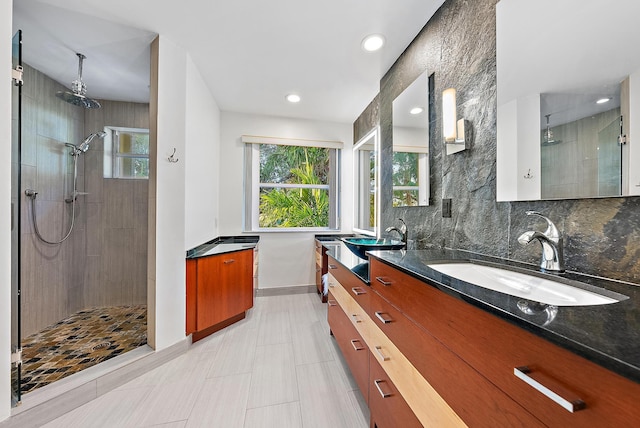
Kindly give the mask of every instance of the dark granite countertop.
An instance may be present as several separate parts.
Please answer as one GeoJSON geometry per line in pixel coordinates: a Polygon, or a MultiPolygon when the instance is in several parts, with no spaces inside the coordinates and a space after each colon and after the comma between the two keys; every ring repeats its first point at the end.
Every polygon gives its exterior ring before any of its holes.
{"type": "Polygon", "coordinates": [[[186,259],[192,259],[243,250],[255,248],[259,240],[259,236],[244,236],[217,237],[213,239],[188,250],[186,254],[186,259]]]}
{"type": "MultiPolygon", "coordinates": [[[[496,315],[511,323],[527,330],[625,377],[640,383],[640,286],[569,272],[561,274],[543,274],[532,265],[455,250],[398,250],[394,251],[372,251],[370,255],[418,279],[425,281],[425,286],[433,286],[450,295],[496,315]],[[470,261],[515,270],[525,269],[529,272],[563,278],[572,281],[577,281],[625,295],[628,299],[616,303],[593,306],[560,306],[554,318],[543,311],[530,316],[518,309],[517,303],[523,299],[470,284],[439,272],[427,266],[436,262],[470,261]]],[[[332,253],[340,263],[351,269],[351,261],[341,253],[350,251],[342,246],[332,248],[332,253]]]]}

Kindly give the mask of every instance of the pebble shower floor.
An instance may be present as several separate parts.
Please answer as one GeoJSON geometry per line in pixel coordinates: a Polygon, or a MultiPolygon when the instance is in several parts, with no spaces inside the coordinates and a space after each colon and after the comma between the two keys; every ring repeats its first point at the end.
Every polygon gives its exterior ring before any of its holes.
{"type": "Polygon", "coordinates": [[[70,375],[146,344],[147,340],[146,305],[99,307],[78,312],[24,339],[22,345],[22,394],[27,393],[70,375]]]}

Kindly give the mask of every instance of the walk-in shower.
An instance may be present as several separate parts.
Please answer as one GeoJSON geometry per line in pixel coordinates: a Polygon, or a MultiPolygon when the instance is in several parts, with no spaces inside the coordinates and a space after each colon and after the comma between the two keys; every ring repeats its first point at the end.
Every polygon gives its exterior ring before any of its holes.
{"type": "Polygon", "coordinates": [[[56,95],[67,90],[59,81],[24,63],[24,84],[15,87],[12,117],[16,131],[12,145],[12,195],[14,226],[12,237],[12,322],[12,387],[14,403],[22,402],[23,396],[47,387],[68,376],[144,345],[147,340],[147,289],[148,181],[145,177],[116,177],[105,173],[105,165],[116,157],[126,164],[132,157],[125,151],[141,143],[131,138],[118,138],[115,129],[149,129],[149,104],[100,99],[101,109],[87,108],[56,95]]]}
{"type": "Polygon", "coordinates": [[[87,152],[91,143],[96,137],[103,138],[106,136],[106,132],[100,131],[87,136],[81,144],[77,146],[71,143],[65,143],[66,146],[71,148],[70,154],[73,159],[73,188],[69,195],[64,202],[72,204],[71,213],[71,218],[68,230],[60,240],[51,240],[44,238],[38,226],[36,210],[36,199],[38,192],[33,189],[25,189],[25,195],[31,200],[31,217],[35,235],[42,241],[51,245],[59,245],[69,238],[74,228],[76,216],[76,205],[77,197],[87,193],[79,192],[77,183],[78,179],[78,160],[79,156],[87,152]]]}

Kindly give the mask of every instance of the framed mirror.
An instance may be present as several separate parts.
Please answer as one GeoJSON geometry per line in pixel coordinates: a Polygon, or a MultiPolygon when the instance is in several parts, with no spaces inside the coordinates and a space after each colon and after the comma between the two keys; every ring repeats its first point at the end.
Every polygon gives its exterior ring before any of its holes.
{"type": "Polygon", "coordinates": [[[378,179],[379,129],[376,127],[359,140],[353,147],[354,170],[354,191],[355,199],[354,213],[355,217],[354,222],[354,232],[377,237],[379,220],[379,198],[377,194],[378,179]]]}
{"type": "Polygon", "coordinates": [[[394,207],[409,206],[423,206],[429,204],[429,79],[426,70],[399,95],[393,100],[392,107],[393,172],[392,176],[393,184],[393,198],[392,202],[394,207]]]}
{"type": "Polygon", "coordinates": [[[497,70],[498,86],[497,197],[497,201],[564,199],[640,195],[640,147],[632,142],[633,135],[640,139],[640,56],[635,54],[640,37],[640,28],[635,21],[640,14],[640,2],[621,0],[595,0],[588,2],[577,0],[540,0],[536,1],[502,0],[497,4],[497,70]]]}

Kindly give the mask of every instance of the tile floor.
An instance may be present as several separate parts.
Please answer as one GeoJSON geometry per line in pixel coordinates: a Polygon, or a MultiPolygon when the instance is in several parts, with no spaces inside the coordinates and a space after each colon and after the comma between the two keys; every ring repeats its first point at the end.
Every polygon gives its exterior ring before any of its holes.
{"type": "Polygon", "coordinates": [[[326,305],[314,294],[256,297],[254,307],[243,320],[192,345],[188,352],[156,369],[45,425],[46,428],[67,427],[150,427],[176,428],[191,427],[237,428],[272,427],[318,428],[369,427],[366,406],[329,330],[326,318],[326,305]]]}
{"type": "Polygon", "coordinates": [[[146,344],[146,305],[99,307],[78,312],[46,328],[42,331],[31,335],[23,340],[22,393],[24,394],[131,350],[146,344]]]}

